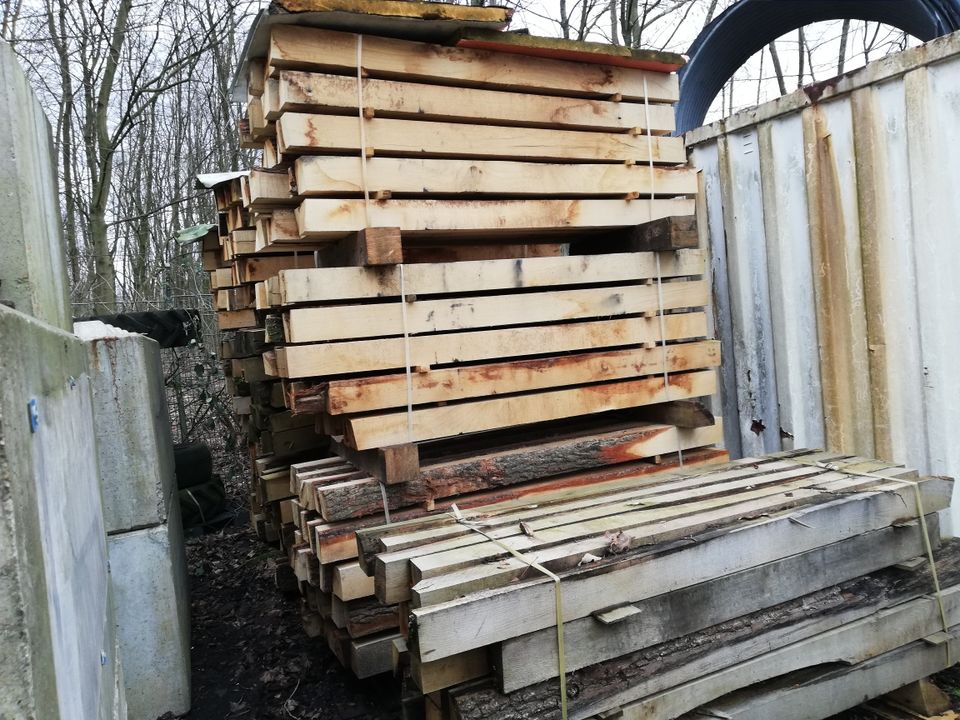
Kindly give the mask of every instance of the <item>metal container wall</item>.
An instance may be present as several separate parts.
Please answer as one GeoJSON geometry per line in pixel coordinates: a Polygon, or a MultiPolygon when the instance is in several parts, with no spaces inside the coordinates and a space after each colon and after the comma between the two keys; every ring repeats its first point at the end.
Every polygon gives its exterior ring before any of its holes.
{"type": "MultiPolygon", "coordinates": [[[[960,33],[872,63],[842,78],[805,89],[687,134],[691,163],[702,172],[698,211],[704,244],[710,251],[716,334],[723,344],[722,401],[727,447],[735,457],[802,447],[822,447],[904,463],[926,473],[960,477],[960,33]]],[[[960,492],[952,510],[952,528],[960,532],[960,492]]]]}

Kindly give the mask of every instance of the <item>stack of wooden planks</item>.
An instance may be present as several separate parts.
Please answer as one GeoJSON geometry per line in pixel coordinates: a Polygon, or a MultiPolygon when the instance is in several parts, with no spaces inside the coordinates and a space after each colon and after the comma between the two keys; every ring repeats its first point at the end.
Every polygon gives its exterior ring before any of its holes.
{"type": "Polygon", "coordinates": [[[276,1],[253,28],[239,77],[248,112],[240,131],[245,147],[262,149],[262,167],[205,178],[214,192],[220,220],[203,244],[224,340],[222,352],[237,411],[245,417],[253,471],[251,513],[259,532],[288,549],[289,567],[305,596],[307,624],[362,676],[373,671],[357,659],[403,623],[397,602],[388,621],[368,582],[339,594],[336,577],[357,577],[356,530],[389,520],[407,520],[459,506],[507,502],[610,480],[723,460],[722,427],[700,400],[715,394],[719,347],[708,335],[709,289],[693,211],[698,179],[685,163],[682,139],[671,137],[679,56],[500,32],[511,14],[502,8],[343,0],[276,1]]]}
{"type": "Polygon", "coordinates": [[[370,574],[378,600],[408,607],[409,621],[400,625],[396,658],[422,692],[428,718],[516,720],[561,717],[558,672],[563,666],[570,718],[616,717],[652,720],[708,716],[750,719],[765,717],[822,718],[949,666],[956,658],[950,647],[960,628],[960,563],[956,541],[941,546],[937,513],[949,506],[952,480],[917,477],[913,471],[866,459],[800,451],[663,476],[626,478],[538,496],[536,504],[517,501],[359,530],[360,566],[370,574]],[[923,533],[927,534],[942,592],[937,594],[923,533]],[[558,652],[557,618],[563,622],[563,660],[558,652]]]}
{"type": "Polygon", "coordinates": [[[948,505],[951,484],[897,467],[859,458],[800,452],[724,465],[721,422],[707,410],[721,353],[709,330],[710,287],[692,211],[697,184],[674,130],[672,104],[677,98],[677,56],[502,32],[510,13],[498,8],[367,0],[276,0],[254,25],[238,79],[248,110],[240,135],[245,146],[262,150],[262,167],[206,178],[215,195],[219,221],[202,243],[223,338],[220,354],[251,453],[251,519],[262,536],[283,546],[277,586],[301,593],[304,627],[360,678],[395,670],[417,688],[405,702],[428,718],[560,718],[562,676],[571,718],[773,717],[766,706],[809,685],[814,718],[844,697],[876,695],[944,666],[957,619],[960,567],[939,539],[936,513],[948,505]],[[939,599],[930,595],[935,567],[944,590],[939,599]],[[923,559],[926,535],[936,564],[923,559]],[[778,677],[802,671],[785,686],[778,677]]]}

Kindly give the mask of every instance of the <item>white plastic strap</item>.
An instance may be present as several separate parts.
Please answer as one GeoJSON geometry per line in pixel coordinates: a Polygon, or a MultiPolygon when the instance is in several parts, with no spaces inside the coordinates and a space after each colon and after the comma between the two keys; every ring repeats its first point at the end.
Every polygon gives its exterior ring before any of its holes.
{"type": "Polygon", "coordinates": [[[407,422],[408,442],[414,442],[413,396],[413,391],[410,338],[408,328],[407,303],[404,266],[401,262],[399,266],[401,314],[404,345],[404,357],[406,378],[407,422]]]}
{"type": "MultiPolygon", "coordinates": [[[[659,252],[654,253],[656,263],[659,329],[660,333],[660,344],[662,351],[663,373],[665,394],[669,400],[670,387],[669,372],[669,362],[666,338],[661,266],[659,252]]],[[[646,76],[644,76],[644,107],[648,153],[648,162],[650,186],[650,207],[652,207],[656,192],[656,171],[654,165],[654,149],[651,128],[648,85],[646,76]]],[[[678,459],[680,468],[684,467],[683,451],[682,447],[678,445],[678,459]]]]}
{"type": "Polygon", "coordinates": [[[361,166],[361,178],[364,200],[365,227],[370,227],[370,198],[367,169],[366,119],[364,113],[363,79],[362,56],[363,34],[357,34],[356,49],[357,82],[359,133],[361,166]]]}

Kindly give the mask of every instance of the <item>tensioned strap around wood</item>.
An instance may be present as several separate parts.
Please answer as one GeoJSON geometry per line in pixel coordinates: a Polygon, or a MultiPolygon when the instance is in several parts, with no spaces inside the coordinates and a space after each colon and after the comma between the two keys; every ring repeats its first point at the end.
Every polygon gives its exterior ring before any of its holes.
{"type": "Polygon", "coordinates": [[[518,551],[480,529],[477,524],[471,522],[464,517],[457,506],[454,503],[451,507],[451,514],[459,525],[479,534],[528,566],[542,573],[554,582],[555,596],[558,658],[558,668],[561,720],[567,720],[568,716],[566,682],[566,664],[564,642],[564,626],[560,577],[542,565],[531,560],[518,551]]]}
{"type": "MultiPolygon", "coordinates": [[[[669,401],[670,388],[669,369],[669,362],[666,337],[660,254],[655,252],[658,305],[658,314],[663,367],[664,389],[665,397],[669,401]]],[[[653,141],[650,120],[649,95],[646,76],[644,76],[644,106],[646,133],[648,148],[648,164],[650,179],[650,189],[651,201],[656,198],[656,172],[653,157],[653,141]]],[[[683,469],[684,463],[682,446],[678,444],[677,450],[679,467],[683,469]]]]}
{"type": "MultiPolygon", "coordinates": [[[[364,104],[363,34],[356,34],[356,77],[361,173],[361,179],[364,202],[364,228],[369,229],[371,225],[370,210],[370,191],[368,177],[368,148],[366,138],[367,116],[364,104]]],[[[405,286],[404,265],[399,263],[401,314],[407,394],[407,418],[408,442],[413,442],[413,392],[410,339],[408,328],[407,309],[407,296],[405,286]]],[[[385,485],[383,479],[379,481],[385,519],[387,525],[391,524],[389,504],[385,485]]]]}
{"type": "Polygon", "coordinates": [[[845,469],[842,464],[825,462],[806,462],[801,459],[793,459],[800,464],[810,465],[861,477],[871,478],[888,483],[894,483],[912,487],[914,491],[917,515],[921,529],[923,547],[931,573],[934,589],[934,597],[937,602],[942,626],[946,637],[945,642],[946,659],[948,668],[953,665],[952,658],[949,624],[931,542],[922,499],[919,482],[902,478],[889,477],[867,472],[845,469]]]}

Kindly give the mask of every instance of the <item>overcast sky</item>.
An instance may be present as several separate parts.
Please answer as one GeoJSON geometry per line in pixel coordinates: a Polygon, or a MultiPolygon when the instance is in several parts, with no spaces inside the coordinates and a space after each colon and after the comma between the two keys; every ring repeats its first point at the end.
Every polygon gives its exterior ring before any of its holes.
{"type": "MultiPolygon", "coordinates": [[[[769,51],[765,50],[753,57],[737,72],[733,81],[716,100],[708,116],[709,122],[729,114],[731,106],[736,111],[777,97],[780,93],[769,51]]],[[[657,8],[677,7],[652,24],[644,36],[644,46],[684,53],[703,27],[710,4],[709,0],[663,0],[657,8]]],[[[865,59],[875,59],[898,49],[905,43],[913,45],[917,42],[895,28],[853,20],[849,29],[844,70],[849,71],[865,64],[865,59]]],[[[804,60],[805,67],[803,85],[837,75],[842,21],[830,21],[808,26],[804,31],[809,54],[804,60]]],[[[515,15],[512,25],[514,29],[524,27],[539,35],[558,36],[561,28],[557,22],[559,0],[521,0],[522,6],[515,15]]],[[[797,87],[799,71],[799,33],[793,32],[777,41],[778,54],[789,91],[797,87]]],[[[610,14],[605,13],[590,36],[593,40],[610,41],[610,14]]],[[[716,14],[731,4],[734,0],[718,0],[716,14]]],[[[576,8],[581,0],[568,0],[568,6],[576,8]]]]}

